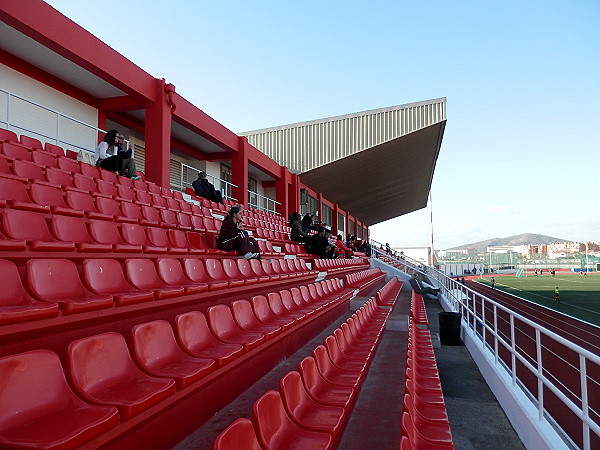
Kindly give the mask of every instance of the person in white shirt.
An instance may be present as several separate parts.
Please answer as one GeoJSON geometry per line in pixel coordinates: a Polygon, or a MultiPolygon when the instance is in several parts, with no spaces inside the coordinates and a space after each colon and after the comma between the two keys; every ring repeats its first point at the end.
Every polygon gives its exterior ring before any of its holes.
{"type": "Polygon", "coordinates": [[[118,174],[122,171],[122,162],[123,156],[118,154],[118,149],[116,145],[118,130],[109,130],[106,134],[102,141],[96,148],[95,153],[96,165],[106,170],[112,171],[118,174]]]}

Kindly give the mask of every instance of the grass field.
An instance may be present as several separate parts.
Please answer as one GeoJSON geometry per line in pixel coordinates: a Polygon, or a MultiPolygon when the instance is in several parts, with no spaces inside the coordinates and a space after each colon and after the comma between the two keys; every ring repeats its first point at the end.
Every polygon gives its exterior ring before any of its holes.
{"type": "MultiPolygon", "coordinates": [[[[585,278],[571,273],[567,274],[557,274],[555,278],[550,275],[521,277],[509,276],[495,276],[497,289],[531,301],[594,324],[600,326],[600,274],[590,274],[585,278]],[[558,286],[560,293],[560,304],[554,303],[554,290],[558,286]]],[[[474,280],[490,286],[491,276],[480,279],[474,280]]]]}

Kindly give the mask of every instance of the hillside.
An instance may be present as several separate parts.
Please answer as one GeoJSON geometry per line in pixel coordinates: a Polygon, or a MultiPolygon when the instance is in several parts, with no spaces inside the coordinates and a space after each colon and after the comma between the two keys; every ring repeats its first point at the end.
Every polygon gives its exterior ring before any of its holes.
{"type": "Polygon", "coordinates": [[[449,250],[458,250],[470,248],[474,248],[479,252],[485,252],[488,246],[511,246],[532,244],[536,245],[543,244],[548,244],[556,242],[572,242],[565,239],[552,237],[538,234],[525,233],[504,238],[494,238],[486,240],[450,248],[449,250]]]}

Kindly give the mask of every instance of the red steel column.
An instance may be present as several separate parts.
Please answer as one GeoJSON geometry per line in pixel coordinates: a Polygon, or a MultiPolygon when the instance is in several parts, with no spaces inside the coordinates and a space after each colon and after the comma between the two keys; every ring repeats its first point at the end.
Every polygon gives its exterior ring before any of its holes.
{"type": "Polygon", "coordinates": [[[243,136],[239,136],[239,151],[232,154],[232,183],[238,187],[232,187],[232,196],[237,199],[238,204],[246,207],[248,203],[248,151],[249,144],[247,138],[243,136]]]}
{"type": "Polygon", "coordinates": [[[276,182],[276,196],[275,200],[279,202],[276,206],[276,211],[286,219],[290,211],[288,207],[288,195],[289,187],[288,178],[289,172],[285,166],[281,166],[280,175],[276,182]]]}
{"type": "Polygon", "coordinates": [[[294,174],[291,174],[291,186],[288,190],[288,213],[300,212],[300,183],[298,175],[294,174]]]}
{"type": "Polygon", "coordinates": [[[166,84],[164,79],[156,79],[156,100],[146,106],[145,139],[145,173],[148,180],[164,187],[170,187],[170,152],[172,111],[174,108],[169,95],[169,90],[174,93],[174,86],[166,84]]]}
{"type": "Polygon", "coordinates": [[[338,224],[338,212],[339,212],[337,204],[333,204],[332,213],[332,222],[331,227],[332,233],[336,235],[337,237],[339,227],[338,224]]]}

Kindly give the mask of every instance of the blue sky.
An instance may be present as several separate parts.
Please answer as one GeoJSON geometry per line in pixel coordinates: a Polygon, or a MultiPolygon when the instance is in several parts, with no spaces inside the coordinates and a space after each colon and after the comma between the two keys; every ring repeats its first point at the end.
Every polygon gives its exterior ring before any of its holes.
{"type": "MultiPolygon", "coordinates": [[[[154,76],[175,84],[178,92],[232,131],[239,132],[447,96],[447,126],[433,181],[434,247],[442,249],[475,241],[529,232],[571,240],[600,241],[600,214],[597,197],[600,154],[598,131],[600,127],[600,1],[506,1],[502,2],[456,1],[289,2],[281,1],[111,1],[51,0],[47,2],[154,76]]],[[[429,210],[422,210],[371,227],[372,237],[395,246],[420,246],[429,244],[429,210]]]]}

